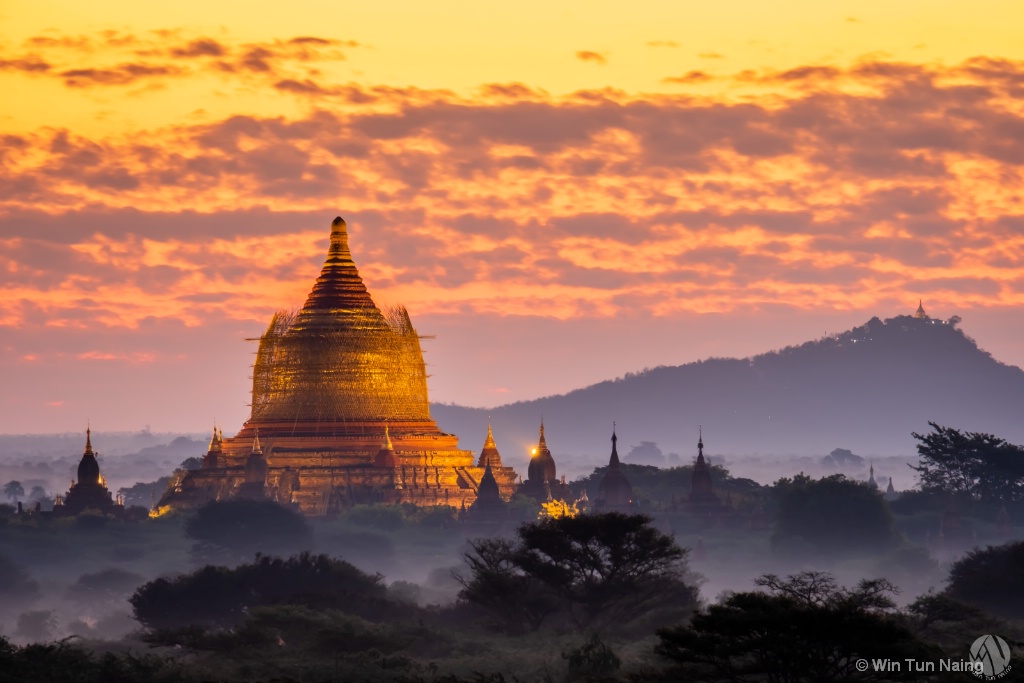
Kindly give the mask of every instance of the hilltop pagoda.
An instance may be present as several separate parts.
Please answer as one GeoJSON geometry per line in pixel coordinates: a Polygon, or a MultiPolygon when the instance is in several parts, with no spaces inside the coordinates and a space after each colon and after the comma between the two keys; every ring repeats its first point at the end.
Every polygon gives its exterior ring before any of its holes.
{"type": "Polygon", "coordinates": [[[369,294],[350,254],[346,224],[340,217],[333,220],[327,260],[302,309],[276,313],[260,341],[253,370],[251,415],[235,437],[225,438],[216,430],[202,468],[189,472],[167,490],[155,510],[196,507],[210,501],[240,497],[273,500],[293,507],[310,516],[326,515],[359,503],[373,503],[463,506],[473,504],[488,465],[501,496],[507,500],[515,488],[516,472],[488,458],[475,462],[471,451],[459,449],[457,436],[441,432],[429,412],[425,365],[418,336],[404,307],[380,311],[369,294]]]}

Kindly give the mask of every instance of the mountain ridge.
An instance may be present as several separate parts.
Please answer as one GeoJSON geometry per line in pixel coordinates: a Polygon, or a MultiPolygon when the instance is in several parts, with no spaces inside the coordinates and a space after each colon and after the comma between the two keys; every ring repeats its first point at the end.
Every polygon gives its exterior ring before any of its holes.
{"type": "Polygon", "coordinates": [[[729,455],[824,455],[839,446],[867,455],[913,454],[916,443],[910,433],[928,431],[929,420],[974,431],[990,432],[1012,441],[1024,441],[1024,430],[1017,406],[1024,404],[1024,369],[997,361],[959,328],[958,316],[945,320],[899,316],[884,321],[876,317],[848,331],[742,359],[713,357],[682,365],[657,366],[561,394],[484,409],[433,403],[432,413],[443,429],[458,434],[464,448],[477,449],[490,417],[500,449],[508,449],[516,465],[536,438],[536,428],[543,414],[552,451],[598,464],[607,457],[612,420],[617,422],[622,451],[641,441],[656,441],[664,452],[677,451],[686,463],[696,454],[697,425],[703,425],[708,452],[729,455]]]}

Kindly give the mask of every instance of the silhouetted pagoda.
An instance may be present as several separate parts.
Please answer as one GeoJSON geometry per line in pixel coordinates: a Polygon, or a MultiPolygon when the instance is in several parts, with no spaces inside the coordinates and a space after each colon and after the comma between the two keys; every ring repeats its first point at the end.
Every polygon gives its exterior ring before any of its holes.
{"type": "Polygon", "coordinates": [[[75,516],[87,510],[91,510],[107,514],[121,514],[124,510],[123,502],[119,495],[116,503],[112,496],[101,473],[91,442],[91,429],[87,429],[86,444],[77,471],[77,482],[72,482],[66,496],[57,496],[53,511],[54,516],[75,516]]]}
{"type": "Polygon", "coordinates": [[[571,491],[566,483],[557,479],[556,464],[546,442],[543,422],[541,420],[538,444],[531,452],[531,458],[529,462],[527,479],[518,485],[516,493],[532,498],[541,503],[556,500],[569,502],[573,500],[571,491]]]}
{"type": "Polygon", "coordinates": [[[633,498],[633,493],[631,485],[622,470],[617,450],[617,436],[613,426],[612,443],[612,449],[608,467],[599,485],[598,494],[594,502],[593,511],[597,513],[606,512],[620,512],[630,514],[637,512],[637,506],[633,498]]]}
{"type": "MultiPolygon", "coordinates": [[[[326,515],[358,503],[407,503],[458,507],[475,501],[487,467],[475,463],[471,452],[459,449],[457,436],[442,432],[430,416],[425,369],[419,337],[402,306],[383,312],[374,304],[351,258],[345,221],[334,219],[326,262],[302,309],[277,313],[260,340],[253,371],[251,416],[231,439],[216,433],[201,469],[191,471],[166,491],[156,508],[190,508],[210,501],[238,497],[258,497],[294,505],[306,515],[326,515]]],[[[499,465],[490,467],[501,497],[508,498],[515,488],[515,471],[499,465]]]]}
{"type": "Polygon", "coordinates": [[[913,316],[914,318],[919,319],[929,319],[929,317],[926,313],[923,307],[923,300],[919,300],[919,305],[913,316]]]}
{"type": "Polygon", "coordinates": [[[702,428],[699,432],[698,454],[693,466],[691,481],[691,488],[686,505],[687,511],[697,516],[715,518],[732,511],[723,503],[714,492],[710,466],[704,456],[703,449],[702,428]]]}

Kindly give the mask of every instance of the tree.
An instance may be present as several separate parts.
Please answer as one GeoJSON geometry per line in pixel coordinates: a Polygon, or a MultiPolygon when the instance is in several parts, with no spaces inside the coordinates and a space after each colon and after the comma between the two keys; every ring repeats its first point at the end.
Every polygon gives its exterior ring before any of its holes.
{"type": "Polygon", "coordinates": [[[1024,593],[1021,589],[1021,578],[1024,574],[1024,540],[997,546],[989,546],[983,549],[977,548],[969,552],[952,566],[949,577],[949,584],[943,592],[946,596],[983,609],[998,615],[1015,619],[1024,618],[1024,593]]]}
{"type": "Polygon", "coordinates": [[[34,485],[29,494],[29,500],[36,502],[43,502],[48,500],[48,496],[43,486],[38,485],[34,485]]]}
{"type": "Polygon", "coordinates": [[[123,496],[126,507],[131,506],[141,506],[147,508],[152,508],[166,490],[172,479],[169,475],[152,482],[140,482],[135,484],[130,487],[123,487],[117,492],[123,496]]]}
{"type": "Polygon", "coordinates": [[[549,616],[557,615],[580,631],[599,631],[614,625],[621,628],[658,607],[688,609],[696,602],[696,590],[684,582],[686,553],[668,536],[652,527],[650,517],[615,513],[549,518],[519,527],[516,540],[490,539],[471,541],[472,551],[465,555],[471,576],[456,578],[464,585],[459,597],[477,604],[502,619],[511,630],[534,630],[549,616]]]}
{"type": "Polygon", "coordinates": [[[318,609],[336,609],[371,620],[381,620],[409,610],[408,606],[398,607],[387,598],[386,588],[380,575],[368,575],[347,562],[326,556],[303,553],[298,556],[286,559],[257,556],[254,562],[234,568],[206,566],[190,574],[171,579],[159,578],[138,588],[129,600],[135,618],[146,627],[152,629],[174,629],[193,625],[205,628],[230,628],[242,622],[246,613],[255,607],[276,604],[302,605],[318,609]]]}
{"type": "MultiPolygon", "coordinates": [[[[838,586],[830,575],[816,572],[804,572],[784,578],[768,574],[755,581],[762,591],[737,593],[695,615],[688,625],[659,630],[656,652],[674,664],[669,676],[678,680],[729,681],[769,680],[777,682],[867,680],[880,678],[876,672],[858,672],[856,660],[886,658],[899,662],[907,658],[936,660],[943,653],[917,639],[896,617],[890,596],[896,589],[884,579],[863,581],[853,590],[838,586]]],[[[918,673],[885,673],[886,679],[914,678],[918,673]]]]}
{"type": "Polygon", "coordinates": [[[919,465],[910,467],[919,474],[921,490],[928,492],[968,496],[974,500],[1010,502],[1024,500],[1024,447],[1012,444],[991,434],[967,432],[929,422],[933,432],[924,435],[913,433],[918,442],[919,465]]]}
{"type": "Polygon", "coordinates": [[[12,480],[7,483],[4,488],[5,496],[9,499],[17,502],[19,498],[23,497],[25,493],[23,486],[20,481],[12,480]]]}
{"type": "Polygon", "coordinates": [[[228,501],[214,501],[198,509],[195,516],[187,521],[185,528],[186,535],[199,543],[196,549],[200,555],[207,553],[211,546],[226,550],[237,559],[251,556],[258,552],[287,555],[312,548],[312,531],[306,519],[299,513],[269,501],[232,500],[228,501]]]}
{"type": "Polygon", "coordinates": [[[772,543],[777,549],[796,549],[807,548],[833,556],[889,551],[897,541],[893,529],[893,518],[880,492],[863,483],[850,480],[839,474],[815,480],[801,473],[791,479],[785,478],[775,483],[774,490],[778,503],[778,513],[772,543]]]}
{"type": "Polygon", "coordinates": [[[60,683],[126,683],[130,681],[160,681],[164,683],[171,683],[195,680],[190,676],[185,676],[180,662],[151,655],[116,655],[112,653],[95,654],[70,644],[67,639],[54,643],[27,645],[23,647],[14,646],[4,637],[0,635],[0,679],[6,681],[60,683]]]}

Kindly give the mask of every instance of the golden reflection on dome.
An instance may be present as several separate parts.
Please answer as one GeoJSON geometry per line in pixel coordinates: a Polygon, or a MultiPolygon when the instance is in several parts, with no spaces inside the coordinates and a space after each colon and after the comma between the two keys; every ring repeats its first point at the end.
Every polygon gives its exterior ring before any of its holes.
{"type": "Polygon", "coordinates": [[[251,422],[310,421],[361,421],[389,419],[393,421],[430,421],[425,368],[419,338],[403,306],[380,311],[370,297],[350,255],[344,221],[337,218],[332,226],[331,243],[325,265],[303,308],[296,312],[283,311],[276,314],[261,339],[254,367],[251,422]]]}

